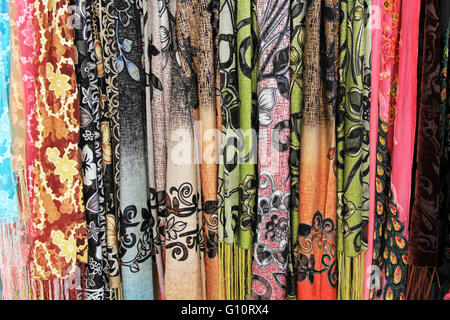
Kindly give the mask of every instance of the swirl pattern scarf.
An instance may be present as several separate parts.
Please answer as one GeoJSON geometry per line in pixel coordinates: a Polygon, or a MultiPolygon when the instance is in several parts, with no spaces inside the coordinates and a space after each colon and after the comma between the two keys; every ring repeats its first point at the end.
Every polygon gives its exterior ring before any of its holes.
{"type": "Polygon", "coordinates": [[[304,68],[302,80],[303,88],[302,95],[304,107],[301,119],[301,137],[300,144],[304,146],[315,145],[317,148],[300,148],[300,154],[299,191],[297,239],[298,252],[297,285],[297,298],[302,300],[321,299],[336,299],[336,184],[335,151],[336,147],[335,130],[335,120],[337,87],[338,17],[338,1],[326,1],[322,4],[316,1],[306,8],[303,59],[304,68]],[[326,22],[322,25],[312,23],[323,14],[326,22]]]}
{"type": "Polygon", "coordinates": [[[342,299],[358,299],[362,297],[363,256],[362,251],[367,249],[367,232],[369,208],[369,138],[370,116],[370,68],[371,25],[369,21],[371,4],[371,0],[366,1],[362,0],[348,1],[344,0],[340,2],[341,21],[340,25],[339,80],[339,88],[336,130],[337,134],[337,187],[338,207],[337,211],[338,225],[338,276],[339,280],[338,297],[342,299]]]}

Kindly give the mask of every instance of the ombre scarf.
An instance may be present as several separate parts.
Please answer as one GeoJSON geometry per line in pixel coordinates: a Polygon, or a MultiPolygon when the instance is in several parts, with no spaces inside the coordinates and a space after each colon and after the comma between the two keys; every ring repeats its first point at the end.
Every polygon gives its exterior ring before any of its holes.
{"type": "Polygon", "coordinates": [[[298,262],[297,273],[297,299],[304,300],[331,300],[336,299],[337,274],[336,251],[336,148],[335,121],[337,89],[338,25],[339,10],[338,2],[331,0],[323,3],[315,2],[306,8],[305,25],[305,35],[303,51],[302,96],[304,107],[302,113],[300,129],[301,134],[300,144],[306,147],[300,148],[299,195],[297,237],[298,262]],[[326,14],[325,23],[320,25],[313,23],[326,14]]]}
{"type": "Polygon", "coordinates": [[[142,1],[127,0],[125,1],[115,1],[115,37],[117,52],[116,60],[119,108],[119,130],[120,141],[119,150],[120,158],[119,173],[120,193],[119,238],[119,253],[123,294],[124,300],[152,300],[154,296],[153,291],[152,265],[153,241],[153,227],[156,222],[150,211],[151,205],[148,192],[149,188],[146,136],[145,76],[142,63],[143,45],[141,16],[142,18],[142,1]]]}
{"type": "Polygon", "coordinates": [[[215,72],[213,28],[214,12],[214,2],[203,0],[177,1],[176,25],[178,44],[180,49],[179,56],[184,78],[190,82],[189,88],[192,92],[192,104],[194,120],[200,122],[195,131],[199,151],[198,155],[201,183],[201,205],[203,212],[202,225],[205,250],[206,299],[217,299],[222,289],[219,280],[218,235],[217,203],[217,182],[218,176],[217,167],[216,142],[218,138],[216,134],[216,121],[215,72]]]}

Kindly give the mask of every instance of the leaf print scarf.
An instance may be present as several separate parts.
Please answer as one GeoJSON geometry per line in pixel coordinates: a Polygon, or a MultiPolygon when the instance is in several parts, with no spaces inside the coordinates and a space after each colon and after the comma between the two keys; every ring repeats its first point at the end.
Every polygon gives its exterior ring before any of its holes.
{"type": "Polygon", "coordinates": [[[407,299],[427,299],[436,270],[438,251],[439,210],[440,198],[440,144],[441,140],[440,123],[440,87],[439,83],[440,73],[440,57],[435,53],[440,52],[439,21],[439,0],[434,0],[421,1],[424,8],[424,24],[423,61],[419,64],[422,68],[420,87],[421,91],[418,101],[416,161],[417,165],[415,172],[414,195],[414,203],[412,207],[410,222],[410,233],[408,249],[408,268],[407,299]]]}
{"type": "MultiPolygon", "coordinates": [[[[30,128],[35,146],[33,169],[34,184],[33,197],[34,214],[33,219],[33,243],[31,251],[32,270],[38,297],[47,299],[58,294],[64,296],[64,288],[72,287],[78,263],[87,263],[87,246],[86,225],[78,151],[79,129],[79,120],[80,114],[74,62],[74,37],[69,25],[69,1],[58,0],[47,3],[35,2],[34,26],[36,35],[34,64],[36,69],[36,126],[30,128]],[[67,280],[61,283],[57,280],[67,280]]],[[[69,294],[73,299],[73,289],[69,294]]]]}
{"type": "Polygon", "coordinates": [[[79,147],[81,151],[81,172],[83,179],[83,197],[86,214],[86,218],[88,237],[88,262],[85,277],[86,281],[84,294],[86,300],[102,300],[110,298],[107,265],[105,199],[103,184],[102,159],[100,123],[99,91],[97,73],[97,64],[92,27],[91,8],[90,3],[82,0],[77,0],[72,6],[76,15],[74,20],[75,38],[78,61],[76,67],[80,106],[80,140],[79,147]]]}
{"type": "Polygon", "coordinates": [[[119,147],[120,159],[119,173],[120,187],[119,253],[123,291],[123,298],[127,300],[153,300],[152,260],[151,258],[153,251],[153,230],[154,219],[149,211],[147,156],[145,122],[146,124],[144,74],[141,63],[143,49],[141,23],[140,18],[142,14],[135,0],[128,1],[115,1],[115,19],[117,54],[116,64],[118,76],[120,133],[120,143],[119,147]]]}
{"type": "Polygon", "coordinates": [[[338,229],[338,277],[339,281],[338,294],[338,299],[361,299],[363,287],[362,280],[364,263],[362,250],[367,250],[367,232],[369,208],[369,143],[370,109],[370,57],[370,13],[371,1],[358,0],[354,1],[342,0],[340,4],[341,19],[339,39],[340,44],[339,61],[339,87],[336,130],[337,160],[337,187],[338,207],[337,211],[338,229]]]}
{"type": "Polygon", "coordinates": [[[297,298],[301,300],[320,299],[336,299],[336,174],[335,169],[335,117],[337,86],[338,18],[338,6],[336,1],[330,0],[323,3],[317,1],[312,3],[306,8],[304,50],[303,50],[302,97],[305,108],[302,112],[301,123],[301,136],[300,145],[305,146],[318,146],[313,148],[300,148],[300,154],[298,220],[297,233],[297,254],[298,258],[297,277],[297,298]],[[325,20],[321,26],[314,23],[321,15],[325,20]]]}
{"type": "MultiPolygon", "coordinates": [[[[231,272],[239,274],[237,271],[240,266],[234,263],[239,254],[232,255],[234,250],[237,254],[238,247],[235,243],[235,231],[238,226],[239,211],[239,156],[239,106],[237,73],[236,66],[236,24],[237,2],[233,0],[221,0],[219,16],[219,63],[220,83],[219,88],[221,97],[219,101],[221,110],[221,149],[218,167],[218,216],[219,222],[218,231],[220,271],[220,281],[225,281],[226,298],[237,298],[238,290],[233,290],[238,287],[234,282],[235,277],[231,276],[231,272]]],[[[219,298],[224,299],[222,293],[219,298]]]]}
{"type": "Polygon", "coordinates": [[[289,32],[290,28],[289,1],[257,1],[257,18],[259,34],[259,51],[257,91],[258,95],[259,134],[258,139],[258,174],[259,178],[258,197],[258,211],[256,225],[256,237],[254,247],[254,254],[252,284],[252,299],[275,300],[285,299],[288,244],[290,180],[288,163],[289,149],[289,119],[290,115],[289,96],[289,32]]]}

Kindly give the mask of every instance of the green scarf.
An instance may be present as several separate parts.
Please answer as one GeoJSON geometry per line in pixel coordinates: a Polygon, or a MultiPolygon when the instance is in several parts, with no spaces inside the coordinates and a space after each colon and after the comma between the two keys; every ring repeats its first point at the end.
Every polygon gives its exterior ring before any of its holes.
{"type": "Polygon", "coordinates": [[[341,13],[340,36],[338,106],[337,115],[337,178],[338,206],[337,210],[338,222],[338,267],[339,277],[338,298],[346,300],[351,299],[358,299],[362,297],[363,282],[364,256],[361,251],[367,249],[367,241],[364,236],[364,230],[368,224],[369,198],[368,194],[369,172],[369,137],[370,105],[370,18],[371,0],[342,0],[340,3],[341,13]]]}

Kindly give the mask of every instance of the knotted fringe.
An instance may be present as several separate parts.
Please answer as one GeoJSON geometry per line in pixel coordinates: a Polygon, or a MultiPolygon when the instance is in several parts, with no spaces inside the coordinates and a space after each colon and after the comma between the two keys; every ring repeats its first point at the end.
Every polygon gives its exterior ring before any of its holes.
{"type": "Polygon", "coordinates": [[[435,275],[437,275],[437,271],[435,267],[420,267],[412,265],[408,265],[407,287],[406,290],[406,300],[428,300],[433,282],[435,275]]]}
{"type": "Polygon", "coordinates": [[[219,246],[219,261],[220,265],[219,272],[219,281],[225,283],[225,298],[222,293],[219,295],[219,299],[234,300],[248,300],[251,296],[252,257],[251,250],[242,248],[235,242],[231,245],[220,241],[219,246]]]}
{"type": "Polygon", "coordinates": [[[347,257],[343,251],[339,249],[338,254],[338,300],[362,300],[363,296],[364,276],[364,254],[362,251],[357,257],[347,257]]]}

